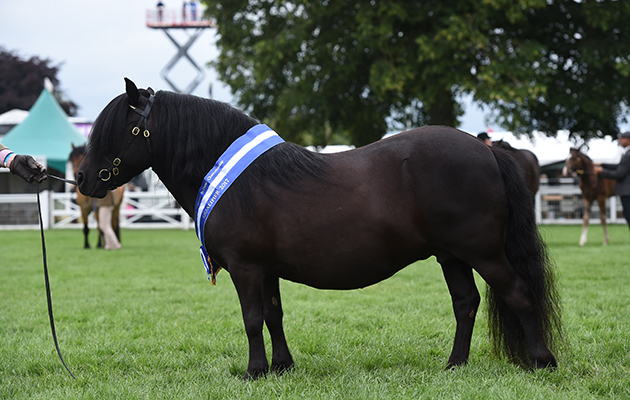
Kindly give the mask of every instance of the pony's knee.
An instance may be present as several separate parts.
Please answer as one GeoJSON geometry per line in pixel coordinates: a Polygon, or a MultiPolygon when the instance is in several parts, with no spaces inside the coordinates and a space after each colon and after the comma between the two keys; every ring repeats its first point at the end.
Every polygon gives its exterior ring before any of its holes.
{"type": "Polygon", "coordinates": [[[478,291],[476,290],[470,293],[465,297],[461,297],[453,301],[453,307],[457,318],[475,319],[481,300],[481,298],[478,291]]]}

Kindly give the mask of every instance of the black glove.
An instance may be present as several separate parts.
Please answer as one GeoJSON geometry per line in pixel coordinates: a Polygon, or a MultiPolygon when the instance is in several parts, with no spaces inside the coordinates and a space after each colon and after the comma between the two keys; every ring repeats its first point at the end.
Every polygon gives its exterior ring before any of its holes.
{"type": "Polygon", "coordinates": [[[19,176],[29,183],[35,182],[41,183],[46,177],[45,173],[46,169],[40,164],[30,155],[15,155],[11,163],[10,169],[11,173],[19,176]]]}

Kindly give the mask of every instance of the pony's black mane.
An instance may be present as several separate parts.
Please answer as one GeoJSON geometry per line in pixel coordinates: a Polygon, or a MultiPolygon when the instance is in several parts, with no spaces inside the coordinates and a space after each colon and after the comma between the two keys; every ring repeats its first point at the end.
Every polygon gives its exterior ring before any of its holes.
{"type": "Polygon", "coordinates": [[[230,105],[222,102],[164,91],[159,91],[156,96],[155,105],[158,117],[158,127],[156,133],[159,137],[160,151],[164,151],[163,158],[172,161],[171,171],[185,177],[191,176],[204,175],[213,167],[214,163],[233,141],[259,122],[230,105]]]}
{"type": "MultiPolygon", "coordinates": [[[[163,173],[178,177],[178,182],[201,184],[202,179],[230,144],[249,129],[258,123],[258,121],[226,103],[208,99],[165,91],[158,91],[156,96],[153,108],[149,117],[152,126],[151,135],[154,159],[168,160],[168,165],[154,162],[154,169],[158,174],[163,173]],[[150,118],[157,118],[157,122],[150,118]]],[[[270,183],[295,190],[297,182],[304,177],[324,178],[327,164],[324,158],[292,143],[283,143],[269,150],[248,168],[245,174],[234,183],[228,193],[233,192],[241,200],[249,198],[253,188],[261,188],[266,192],[270,183]]],[[[88,148],[108,149],[121,144],[121,134],[125,127],[128,110],[128,98],[125,93],[113,99],[95,120],[88,148]]],[[[141,90],[141,95],[148,96],[146,91],[141,90]]]]}
{"type": "MultiPolygon", "coordinates": [[[[157,93],[155,104],[159,109],[159,119],[160,141],[167,152],[165,159],[173,160],[172,170],[180,175],[189,176],[204,175],[213,167],[214,163],[229,146],[234,141],[259,122],[250,116],[226,103],[192,96],[162,91],[157,93]]],[[[307,176],[320,176],[323,171],[324,164],[321,159],[302,147],[291,143],[285,143],[270,150],[248,168],[247,175],[259,183],[269,184],[269,180],[284,187],[292,187],[298,179],[307,176]]]]}

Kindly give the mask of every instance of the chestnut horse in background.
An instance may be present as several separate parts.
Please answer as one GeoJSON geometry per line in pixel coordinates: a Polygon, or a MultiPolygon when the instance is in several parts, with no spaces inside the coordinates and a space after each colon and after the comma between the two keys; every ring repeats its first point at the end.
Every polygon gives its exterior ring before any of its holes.
{"type": "MultiPolygon", "coordinates": [[[[98,222],[98,213],[97,198],[85,196],[76,187],[76,204],[80,207],[84,226],[83,228],[84,236],[84,248],[90,248],[88,237],[89,234],[88,219],[89,214],[93,211],[96,219],[98,222]]],[[[112,213],[112,228],[120,241],[119,212],[123,198],[125,187],[122,186],[113,191],[114,201],[114,207],[112,213]]],[[[70,154],[69,159],[72,163],[75,176],[76,177],[79,166],[85,157],[86,151],[85,145],[76,147],[72,145],[73,149],[70,154]]],[[[104,245],[103,233],[99,230],[97,247],[101,249],[104,245]]]]}
{"type": "Polygon", "coordinates": [[[600,218],[604,235],[604,245],[609,244],[609,238],[607,230],[606,209],[606,199],[615,195],[616,180],[602,178],[594,173],[594,168],[593,161],[585,154],[581,152],[580,148],[570,148],[570,155],[565,164],[566,172],[571,172],[577,174],[580,178],[580,188],[582,192],[583,207],[584,209],[583,218],[582,231],[579,243],[582,247],[587,242],[588,228],[591,216],[591,209],[594,200],[597,200],[600,211],[600,218]]]}

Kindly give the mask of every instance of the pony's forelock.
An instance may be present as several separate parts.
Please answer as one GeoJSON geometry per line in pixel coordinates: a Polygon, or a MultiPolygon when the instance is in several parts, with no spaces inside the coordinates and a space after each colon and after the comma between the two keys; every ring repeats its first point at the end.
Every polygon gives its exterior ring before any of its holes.
{"type": "Polygon", "coordinates": [[[126,115],[128,103],[128,99],[126,94],[121,94],[112,100],[101,112],[95,121],[91,131],[87,146],[88,151],[95,149],[108,149],[113,142],[115,135],[124,129],[126,121],[126,115]]]}

